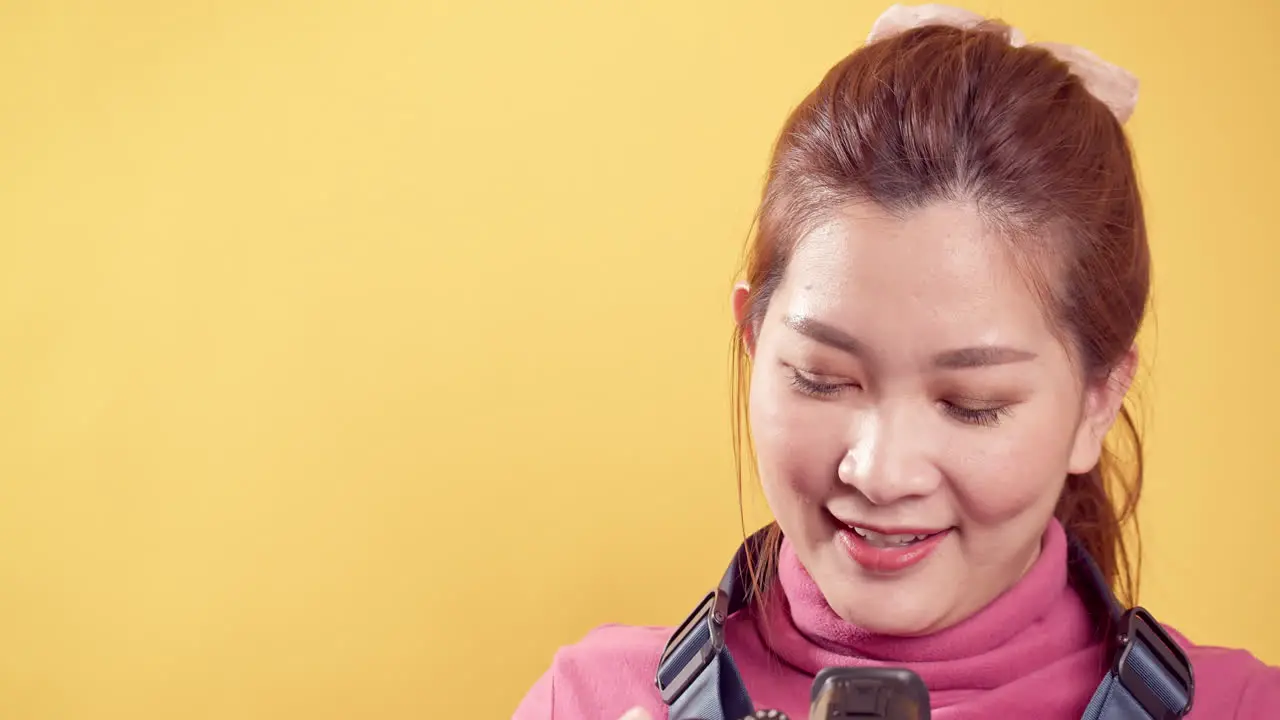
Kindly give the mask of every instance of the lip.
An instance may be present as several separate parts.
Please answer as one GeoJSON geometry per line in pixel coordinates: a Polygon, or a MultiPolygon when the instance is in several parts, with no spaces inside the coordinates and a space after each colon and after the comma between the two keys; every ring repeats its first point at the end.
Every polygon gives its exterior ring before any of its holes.
{"type": "Polygon", "coordinates": [[[858,528],[885,535],[933,535],[941,532],[945,532],[948,528],[936,529],[930,529],[918,527],[891,527],[871,525],[858,522],[856,523],[842,523],[849,528],[858,528]]]}
{"type": "Polygon", "coordinates": [[[924,561],[952,532],[948,529],[934,534],[924,539],[908,545],[895,547],[876,547],[869,543],[850,528],[843,528],[838,533],[840,543],[855,562],[872,573],[887,575],[903,571],[924,561]]]}
{"type": "Polygon", "coordinates": [[[869,572],[880,575],[891,575],[905,570],[922,562],[950,535],[953,528],[934,530],[918,528],[883,528],[863,524],[840,522],[843,526],[836,531],[839,543],[855,563],[869,572]],[[886,547],[876,547],[855,532],[854,527],[884,534],[928,535],[925,539],[904,546],[886,547]]]}
{"type": "Polygon", "coordinates": [[[902,527],[882,526],[855,521],[845,520],[833,515],[836,520],[847,529],[855,527],[881,534],[890,535],[931,535],[943,532],[951,528],[929,528],[900,526],[902,527]]]}

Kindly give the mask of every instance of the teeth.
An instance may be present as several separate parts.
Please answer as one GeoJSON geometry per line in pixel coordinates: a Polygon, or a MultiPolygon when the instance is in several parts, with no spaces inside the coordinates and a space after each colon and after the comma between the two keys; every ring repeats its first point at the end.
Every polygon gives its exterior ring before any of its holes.
{"type": "Polygon", "coordinates": [[[879,547],[889,547],[906,545],[928,538],[927,534],[916,535],[904,534],[882,534],[859,527],[853,526],[854,532],[868,541],[871,545],[879,547]]]}

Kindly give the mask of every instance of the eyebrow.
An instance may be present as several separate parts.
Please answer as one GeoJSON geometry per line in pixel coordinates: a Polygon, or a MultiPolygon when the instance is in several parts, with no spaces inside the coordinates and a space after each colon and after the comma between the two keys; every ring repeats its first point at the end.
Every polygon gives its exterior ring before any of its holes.
{"type": "MultiPolygon", "coordinates": [[[[936,368],[951,370],[975,368],[1029,361],[1038,357],[1034,352],[999,345],[984,345],[943,351],[934,356],[933,363],[936,368]]],[[[852,355],[865,358],[869,354],[863,342],[839,329],[811,318],[795,315],[787,315],[783,322],[791,329],[824,344],[852,355]]]]}

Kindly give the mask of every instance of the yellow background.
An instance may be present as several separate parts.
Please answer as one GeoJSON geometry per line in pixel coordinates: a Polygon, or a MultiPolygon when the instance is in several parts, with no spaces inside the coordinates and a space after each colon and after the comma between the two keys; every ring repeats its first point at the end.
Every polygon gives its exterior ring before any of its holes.
{"type": "MultiPolygon", "coordinates": [[[[771,141],[787,111],[835,60],[858,44],[884,3],[856,1],[275,1],[78,3],[30,1],[0,4],[0,718],[7,720],[213,718],[417,718],[438,707],[468,718],[505,718],[559,646],[603,621],[673,624],[720,571],[739,535],[729,441],[727,300],[771,141]]],[[[1002,15],[1035,38],[1078,42],[1137,72],[1144,86],[1133,129],[1150,211],[1160,317],[1147,393],[1151,409],[1144,601],[1200,642],[1245,646],[1280,664],[1277,446],[1276,317],[1280,304],[1275,236],[1280,11],[1274,2],[1003,1],[968,6],[1002,15]]]]}

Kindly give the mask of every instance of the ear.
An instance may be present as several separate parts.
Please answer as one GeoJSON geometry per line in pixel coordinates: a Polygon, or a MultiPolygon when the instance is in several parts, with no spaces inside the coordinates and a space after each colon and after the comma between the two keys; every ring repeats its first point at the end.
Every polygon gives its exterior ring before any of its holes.
{"type": "Polygon", "coordinates": [[[754,355],[756,342],[755,329],[750,323],[747,314],[747,304],[750,294],[750,287],[744,280],[735,284],[731,296],[731,302],[735,322],[742,332],[748,355],[754,355]]]}
{"type": "Polygon", "coordinates": [[[1077,430],[1068,465],[1068,473],[1083,474],[1093,469],[1100,460],[1103,450],[1105,437],[1121,412],[1123,401],[1132,384],[1137,368],[1138,355],[1136,347],[1131,347],[1106,377],[1088,380],[1085,386],[1081,421],[1077,430]]]}

